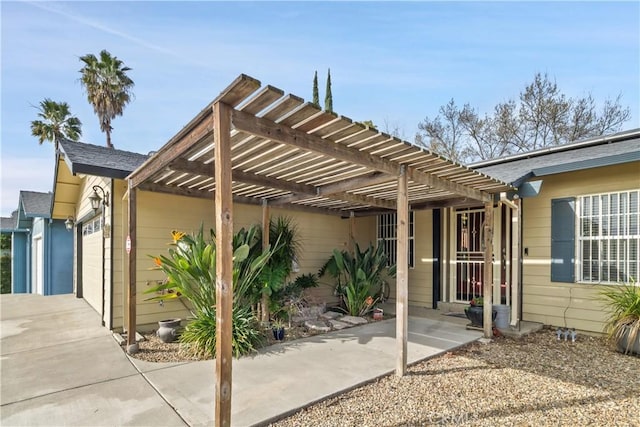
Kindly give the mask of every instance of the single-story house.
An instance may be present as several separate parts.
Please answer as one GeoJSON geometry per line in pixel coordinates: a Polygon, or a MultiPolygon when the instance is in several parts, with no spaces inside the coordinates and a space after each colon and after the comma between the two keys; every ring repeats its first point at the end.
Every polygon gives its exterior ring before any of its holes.
{"type": "MultiPolygon", "coordinates": [[[[408,208],[406,252],[407,304],[460,312],[472,298],[482,295],[487,281],[495,303],[508,306],[513,327],[522,319],[598,332],[602,330],[603,312],[595,300],[594,276],[585,276],[582,260],[588,259],[590,269],[601,261],[583,253],[585,245],[577,227],[585,221],[574,208],[589,199],[609,197],[608,206],[625,196],[626,208],[610,215],[630,226],[638,217],[638,130],[465,167],[416,146],[334,114],[320,110],[301,99],[243,75],[152,156],[61,140],[57,159],[52,218],[73,220],[75,224],[74,290],[102,314],[103,323],[113,330],[126,330],[131,323],[141,330],[155,329],[157,320],[187,315],[180,302],[160,304],[148,301],[144,291],[164,277],[153,269],[151,257],[166,252],[171,230],[196,231],[201,226],[215,228],[215,190],[219,167],[216,163],[216,140],[223,137],[231,149],[222,163],[230,172],[234,229],[261,222],[264,212],[292,217],[299,227],[303,245],[299,273],[316,272],[334,250],[348,248],[352,239],[362,245],[383,240],[393,258],[404,255],[397,250],[396,221],[404,204],[408,208]],[[215,105],[225,105],[229,134],[217,135],[215,105]],[[557,212],[575,212],[573,241],[563,234],[569,228],[557,212]],[[94,191],[104,202],[95,210],[90,205],[94,191]],[[128,241],[132,241],[134,256],[128,257],[128,241]],[[484,271],[488,254],[492,271],[484,271]],[[567,277],[567,262],[575,273],[567,277]],[[566,248],[573,243],[574,257],[566,248]],[[559,202],[573,198],[575,204],[559,202]]],[[[626,263],[628,277],[637,269],[637,231],[621,238],[629,248],[635,242],[635,251],[616,252],[617,264],[626,263]]],[[[331,299],[330,288],[315,289],[315,297],[331,299]]],[[[607,277],[598,276],[598,284],[612,278],[609,267],[607,277]]]]}
{"type": "Polygon", "coordinates": [[[43,295],[52,295],[69,293],[73,291],[72,269],[73,261],[73,238],[66,228],[64,220],[51,218],[52,193],[46,193],[30,191],[20,191],[18,209],[10,221],[2,221],[2,232],[12,234],[12,293],[33,293],[43,295]]]}
{"type": "Polygon", "coordinates": [[[606,315],[598,299],[598,291],[605,285],[639,280],[640,263],[640,128],[611,135],[599,137],[470,165],[473,169],[501,180],[519,189],[521,205],[521,275],[518,281],[522,297],[521,318],[545,324],[602,333],[606,315]]]}

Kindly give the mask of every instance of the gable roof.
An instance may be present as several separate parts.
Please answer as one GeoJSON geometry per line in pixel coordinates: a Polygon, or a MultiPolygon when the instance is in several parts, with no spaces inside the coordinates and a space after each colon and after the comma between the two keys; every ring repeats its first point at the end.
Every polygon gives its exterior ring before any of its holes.
{"type": "Polygon", "coordinates": [[[51,193],[46,193],[30,191],[20,191],[19,204],[26,218],[42,217],[49,218],[51,209],[52,195],[51,193]]]}
{"type": "Polygon", "coordinates": [[[71,172],[75,175],[79,173],[118,179],[123,179],[127,176],[148,159],[147,155],[79,142],[75,142],[64,139],[59,141],[60,150],[64,153],[64,158],[71,172]]]}
{"type": "Polygon", "coordinates": [[[593,138],[560,146],[542,149],[494,160],[480,162],[469,165],[471,168],[517,187],[529,178],[612,165],[640,161],[640,128],[614,134],[593,138]]]}

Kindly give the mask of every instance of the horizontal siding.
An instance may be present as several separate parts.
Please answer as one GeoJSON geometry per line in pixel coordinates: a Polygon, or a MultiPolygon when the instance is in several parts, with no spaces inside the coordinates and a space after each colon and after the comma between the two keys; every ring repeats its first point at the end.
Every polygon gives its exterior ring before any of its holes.
{"type": "MultiPolygon", "coordinates": [[[[137,292],[137,322],[142,330],[155,328],[158,320],[174,317],[187,318],[188,312],[180,302],[165,303],[162,307],[156,302],[145,301],[151,296],[143,292],[157,281],[164,279],[163,272],[151,270],[154,266],[151,257],[166,253],[172,230],[196,232],[202,223],[206,234],[214,225],[214,205],[212,200],[206,200],[145,192],[138,192],[138,217],[137,292]]],[[[302,255],[299,261],[300,273],[316,273],[331,255],[333,249],[346,249],[349,236],[349,220],[333,216],[288,211],[277,208],[270,208],[272,218],[280,215],[291,217],[298,227],[302,250],[302,255]]],[[[234,204],[234,230],[261,223],[262,208],[257,206],[234,204]]],[[[312,299],[334,301],[333,288],[329,283],[311,291],[312,299]]],[[[357,219],[357,232],[362,228],[367,227],[370,222],[357,219]]],[[[121,230],[122,240],[126,237],[126,225],[121,230]]],[[[126,263],[124,255],[119,262],[126,263]]],[[[126,216],[121,220],[126,224],[126,216]]],[[[126,266],[121,270],[126,272],[126,266]]]]}
{"type": "Polygon", "coordinates": [[[536,197],[523,199],[523,247],[529,251],[523,258],[523,320],[542,322],[549,325],[574,328],[592,332],[603,332],[606,314],[598,298],[599,286],[586,284],[550,282],[551,236],[551,200],[556,198],[573,197],[588,194],[636,189],[640,187],[640,180],[638,174],[640,163],[635,163],[601,168],[578,172],[566,173],[545,177],[540,194],[536,197]]]}

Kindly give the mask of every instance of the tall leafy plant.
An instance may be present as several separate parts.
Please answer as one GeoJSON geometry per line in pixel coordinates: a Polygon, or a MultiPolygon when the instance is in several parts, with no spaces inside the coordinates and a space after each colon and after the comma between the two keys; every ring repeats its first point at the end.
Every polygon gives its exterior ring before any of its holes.
{"type": "MultiPolygon", "coordinates": [[[[162,301],[185,297],[191,304],[191,312],[194,320],[188,324],[180,338],[181,342],[194,353],[201,356],[215,356],[215,334],[216,320],[215,315],[216,293],[216,252],[214,231],[206,240],[202,226],[194,236],[174,231],[172,247],[167,254],[154,257],[155,266],[166,274],[167,280],[163,283],[148,289],[146,293],[161,293],[149,299],[162,301]]],[[[238,356],[249,353],[260,343],[262,336],[255,318],[248,305],[254,299],[260,274],[272,254],[270,250],[258,251],[259,231],[255,225],[247,230],[243,229],[236,233],[233,240],[233,345],[234,355],[238,356]]]]}
{"type": "Polygon", "coordinates": [[[375,295],[381,291],[386,275],[395,276],[395,265],[388,268],[388,259],[382,244],[375,247],[371,244],[363,251],[357,243],[353,254],[346,251],[339,251],[334,249],[332,256],[319,271],[320,277],[328,273],[336,282],[336,294],[340,297],[344,310],[351,315],[360,316],[370,312],[379,298],[375,295]]]}
{"type": "Polygon", "coordinates": [[[606,306],[610,310],[608,320],[605,329],[612,344],[620,347],[625,354],[633,352],[634,347],[640,338],[640,285],[632,279],[629,283],[618,285],[607,286],[600,294],[606,306]]]}
{"type": "Polygon", "coordinates": [[[284,287],[287,279],[291,275],[293,268],[293,262],[298,259],[301,248],[297,226],[290,217],[279,217],[269,221],[269,242],[272,249],[272,253],[260,275],[261,289],[263,297],[263,318],[268,317],[268,313],[269,299],[274,292],[277,292],[284,287]]]}

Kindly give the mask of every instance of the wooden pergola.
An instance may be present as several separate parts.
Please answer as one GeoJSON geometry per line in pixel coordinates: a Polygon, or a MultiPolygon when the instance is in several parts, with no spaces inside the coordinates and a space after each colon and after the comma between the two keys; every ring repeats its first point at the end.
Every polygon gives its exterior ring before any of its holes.
{"type": "MultiPolygon", "coordinates": [[[[242,74],[156,153],[128,177],[130,250],[129,254],[128,321],[128,345],[135,345],[136,314],[136,191],[147,191],[214,199],[217,253],[216,290],[217,311],[215,425],[229,425],[231,412],[231,346],[233,203],[262,205],[268,222],[268,206],[348,217],[373,215],[396,210],[397,214],[396,374],[404,375],[407,364],[408,287],[408,237],[409,209],[429,209],[482,203],[485,207],[485,265],[492,265],[492,214],[496,194],[512,189],[507,185],[421,148],[338,115],[321,110],[300,98],[270,86],[261,87],[260,81],[242,74]]],[[[485,268],[485,335],[491,335],[491,268],[485,268]]]]}

